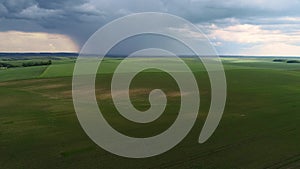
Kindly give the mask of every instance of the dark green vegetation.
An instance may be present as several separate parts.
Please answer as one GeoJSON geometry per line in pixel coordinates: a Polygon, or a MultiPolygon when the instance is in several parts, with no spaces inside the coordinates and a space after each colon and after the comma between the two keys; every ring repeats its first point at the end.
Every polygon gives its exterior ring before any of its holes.
{"type": "Polygon", "coordinates": [[[288,60],[287,63],[300,63],[300,61],[298,60],[288,60]]]}
{"type": "Polygon", "coordinates": [[[279,59],[274,59],[273,62],[280,62],[293,63],[300,63],[300,61],[298,60],[293,60],[279,59]]]}
{"type": "Polygon", "coordinates": [[[52,63],[52,61],[50,60],[46,61],[40,60],[42,61],[38,61],[35,59],[33,59],[29,61],[27,60],[23,61],[23,63],[22,63],[19,61],[8,61],[5,59],[4,58],[4,62],[0,62],[0,68],[8,68],[25,67],[38,66],[51,65],[52,63]]]}
{"type": "Polygon", "coordinates": [[[36,62],[25,62],[21,65],[24,67],[39,66],[47,65],[51,65],[52,63],[52,61],[50,60],[46,61],[42,61],[36,62]]]}
{"type": "Polygon", "coordinates": [[[273,62],[286,62],[288,60],[284,59],[274,59],[273,62]]]}
{"type": "Polygon", "coordinates": [[[0,68],[7,68],[18,67],[14,65],[12,65],[14,64],[0,62],[0,68]]]}
{"type": "MultiPolygon", "coordinates": [[[[228,95],[226,107],[221,123],[212,137],[204,144],[197,144],[198,137],[206,117],[210,100],[210,86],[207,75],[202,65],[192,59],[185,59],[193,71],[199,84],[201,96],[201,107],[197,121],[189,135],[178,145],[173,149],[161,155],[146,159],[129,159],[116,156],[101,149],[88,138],[80,126],[73,108],[71,91],[72,73],[75,59],[65,58],[53,61],[53,65],[21,68],[13,68],[0,71],[0,168],[8,169],[13,168],[77,168],[118,168],[203,168],[207,169],[218,168],[247,168],[251,169],[260,168],[300,168],[300,104],[300,64],[275,63],[272,59],[250,59],[227,58],[223,59],[228,85],[228,95]]],[[[108,121],[119,131],[135,137],[148,137],[162,132],[172,124],[176,117],[179,101],[178,88],[174,81],[166,73],[162,73],[155,70],[149,70],[139,74],[132,82],[131,97],[133,103],[139,110],[145,110],[150,107],[147,100],[149,91],[155,88],[163,89],[168,95],[168,105],[166,111],[160,118],[151,123],[143,125],[130,122],[119,115],[112,103],[109,92],[109,85],[113,69],[121,61],[116,59],[107,59],[102,63],[96,83],[98,103],[108,121]]]]}

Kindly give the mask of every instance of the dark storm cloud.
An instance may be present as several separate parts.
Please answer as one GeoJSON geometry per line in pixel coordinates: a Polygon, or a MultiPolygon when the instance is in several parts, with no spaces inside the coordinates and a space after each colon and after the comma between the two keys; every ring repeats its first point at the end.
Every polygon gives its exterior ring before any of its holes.
{"type": "Polygon", "coordinates": [[[8,14],[12,14],[20,12],[24,9],[33,5],[34,3],[34,1],[30,0],[1,0],[2,6],[6,9],[8,14]]]}
{"type": "Polygon", "coordinates": [[[36,3],[37,1],[39,7],[41,8],[48,9],[60,9],[69,8],[71,6],[77,6],[82,4],[88,1],[84,0],[62,0],[64,1],[60,0],[36,0],[36,3]]]}
{"type": "Polygon", "coordinates": [[[101,16],[101,12],[96,10],[92,10],[84,4],[88,3],[84,0],[50,0],[1,0],[0,9],[0,31],[6,31],[13,30],[31,32],[52,32],[66,34],[70,36],[80,44],[83,42],[82,41],[98,27],[104,23],[98,18],[101,16]],[[100,20],[96,23],[92,23],[96,20],[100,20]]]}
{"type": "Polygon", "coordinates": [[[100,27],[106,23],[116,18],[130,13],[151,11],[158,12],[166,12],[183,17],[195,23],[218,23],[222,25],[233,24],[230,22],[226,22],[226,18],[234,18],[238,19],[240,23],[249,23],[254,24],[257,22],[263,22],[266,24],[277,23],[276,19],[263,21],[263,18],[274,18],[284,16],[300,16],[299,10],[300,4],[298,0],[292,0],[288,2],[282,0],[274,1],[268,1],[254,0],[250,1],[240,0],[229,0],[225,1],[211,0],[154,0],[152,1],[140,0],[67,0],[0,0],[0,31],[16,30],[20,31],[33,32],[37,31],[46,32],[54,32],[68,35],[74,39],[81,46],[89,36],[100,27]]]}

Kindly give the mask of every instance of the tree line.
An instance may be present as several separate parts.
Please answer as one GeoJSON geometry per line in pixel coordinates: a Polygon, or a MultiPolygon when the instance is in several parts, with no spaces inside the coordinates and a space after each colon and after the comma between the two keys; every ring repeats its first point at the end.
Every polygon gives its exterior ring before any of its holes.
{"type": "Polygon", "coordinates": [[[23,67],[38,66],[47,65],[51,65],[52,63],[52,61],[50,60],[46,61],[42,61],[36,62],[26,62],[22,64],[23,67]]]}
{"type": "Polygon", "coordinates": [[[0,62],[0,69],[1,67],[3,68],[7,68],[22,67],[27,67],[36,66],[51,65],[52,63],[52,61],[50,60],[46,61],[35,61],[25,62],[21,64],[23,65],[18,65],[5,62],[0,62]]]}

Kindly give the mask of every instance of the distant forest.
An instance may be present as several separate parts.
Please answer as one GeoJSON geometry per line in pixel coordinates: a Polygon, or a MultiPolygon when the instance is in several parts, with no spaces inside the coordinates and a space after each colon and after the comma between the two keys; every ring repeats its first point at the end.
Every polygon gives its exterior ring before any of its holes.
{"type": "Polygon", "coordinates": [[[21,64],[23,65],[16,65],[4,62],[0,62],[0,67],[4,68],[8,68],[21,67],[27,67],[36,66],[51,65],[52,63],[52,61],[50,60],[46,61],[35,61],[25,62],[21,64]]]}

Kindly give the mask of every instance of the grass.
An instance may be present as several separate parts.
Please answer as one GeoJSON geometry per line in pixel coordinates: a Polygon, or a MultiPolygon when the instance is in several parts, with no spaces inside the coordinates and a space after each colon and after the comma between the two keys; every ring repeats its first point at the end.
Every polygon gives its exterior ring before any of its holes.
{"type": "Polygon", "coordinates": [[[24,79],[38,78],[40,75],[41,74],[45,71],[47,67],[45,66],[38,66],[36,67],[28,67],[12,68],[1,70],[0,71],[0,82],[3,81],[17,80],[24,79]]]}
{"type": "Polygon", "coordinates": [[[57,77],[72,76],[74,67],[74,63],[68,63],[64,64],[57,64],[51,65],[39,76],[41,77],[45,77],[43,78],[48,77],[46,78],[51,77],[57,77]]]}
{"type": "Polygon", "coordinates": [[[22,67],[23,62],[24,63],[35,62],[39,62],[43,61],[44,62],[49,60],[49,58],[44,58],[44,59],[40,57],[35,58],[33,57],[26,57],[28,58],[24,58],[15,60],[10,58],[11,60],[0,61],[1,62],[10,64],[18,67],[14,68],[4,69],[0,69],[0,82],[14,80],[30,79],[35,78],[45,77],[62,76],[71,76],[72,74],[75,60],[73,58],[63,57],[55,57],[56,60],[52,60],[53,65],[49,66],[42,66],[22,67]]]}
{"type": "MultiPolygon", "coordinates": [[[[1,168],[109,168],[191,168],[200,169],[223,168],[227,169],[238,168],[300,168],[300,125],[299,103],[300,97],[300,64],[273,63],[272,59],[260,61],[261,60],[240,62],[223,59],[228,85],[228,96],[225,111],[221,123],[212,137],[205,144],[198,144],[197,140],[209,108],[210,94],[210,86],[207,75],[202,66],[191,60],[186,61],[195,72],[201,95],[201,106],[198,118],[192,130],[184,140],[172,150],[158,156],[145,159],[131,159],[115,156],[101,149],[91,141],[80,127],[73,108],[71,89],[73,63],[66,61],[54,64],[48,67],[31,67],[26,71],[19,68],[0,71],[10,71],[15,73],[3,73],[7,78],[0,77],[0,93],[1,97],[0,106],[0,164],[1,168]],[[21,72],[24,80],[13,80],[15,76],[20,76],[21,72]]],[[[109,90],[113,67],[114,68],[121,60],[107,59],[102,65],[104,74],[98,74],[96,82],[98,103],[105,117],[114,128],[121,132],[131,136],[140,137],[148,137],[162,132],[172,124],[176,117],[178,108],[178,99],[170,94],[167,109],[161,117],[152,123],[142,125],[130,122],[118,114],[109,96],[105,97],[109,90]]],[[[173,80],[166,74],[153,71],[146,71],[138,75],[132,82],[132,102],[139,110],[146,110],[149,106],[147,99],[149,90],[157,87],[168,93],[179,90],[173,80]]]]}

